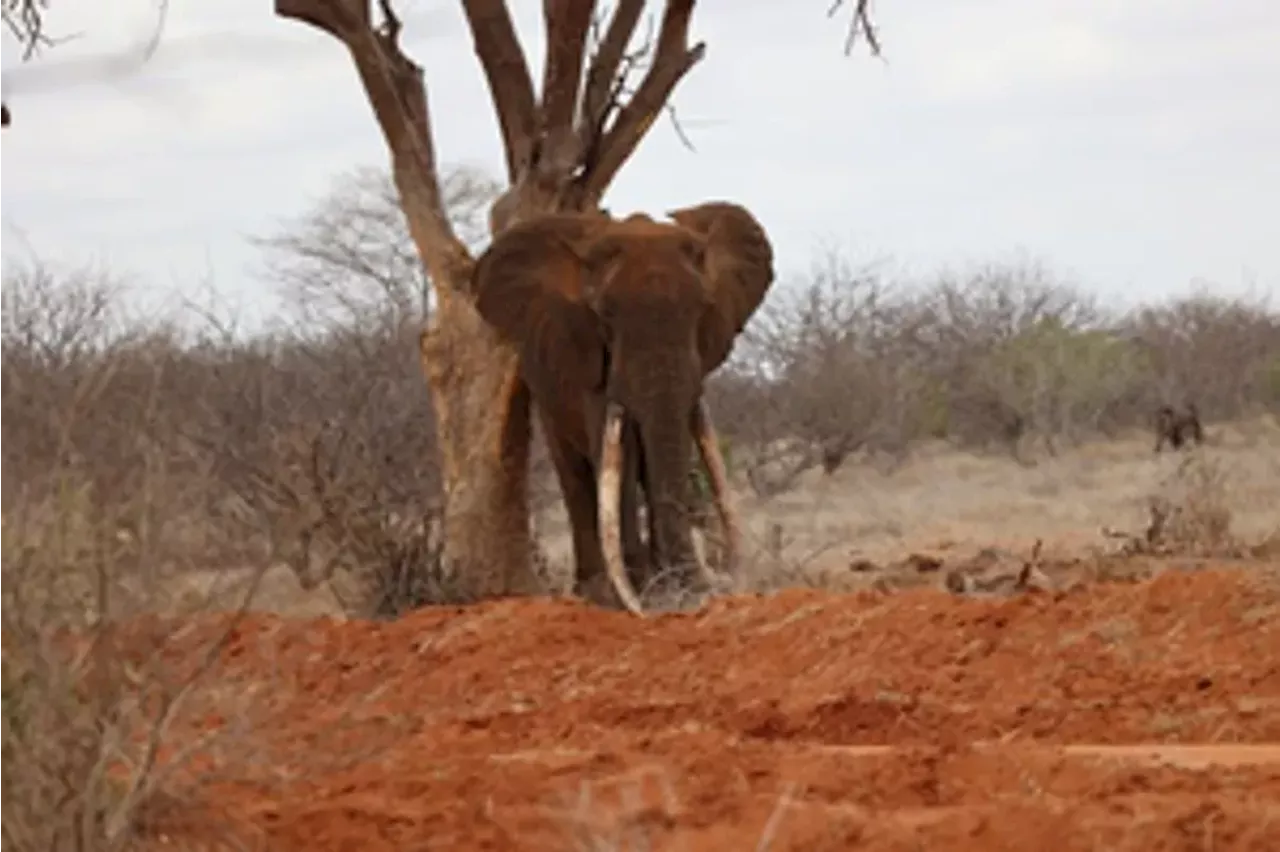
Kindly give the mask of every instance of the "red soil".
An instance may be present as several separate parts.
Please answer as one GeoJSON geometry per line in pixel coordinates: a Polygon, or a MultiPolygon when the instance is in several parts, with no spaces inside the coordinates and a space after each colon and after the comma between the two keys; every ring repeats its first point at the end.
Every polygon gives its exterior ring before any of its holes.
{"type": "MultiPolygon", "coordinates": [[[[203,788],[221,823],[272,850],[864,849],[869,850],[1280,850],[1280,744],[1280,711],[1280,589],[1273,566],[1242,569],[1171,571],[1150,580],[996,599],[965,599],[932,590],[838,596],[809,590],[719,600],[698,613],[636,619],[562,600],[515,600],[423,611],[392,624],[252,617],[238,627],[223,665],[245,714],[252,705],[253,747],[238,754],[217,746],[217,783],[203,788]],[[1134,755],[1093,745],[1210,744],[1217,750],[1134,755]]],[[[174,646],[199,641],[202,625],[174,646]]]]}

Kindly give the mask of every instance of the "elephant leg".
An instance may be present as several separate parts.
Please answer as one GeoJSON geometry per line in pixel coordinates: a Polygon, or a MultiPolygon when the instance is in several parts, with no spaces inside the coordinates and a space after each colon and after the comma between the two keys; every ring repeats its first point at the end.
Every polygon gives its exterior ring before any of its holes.
{"type": "Polygon", "coordinates": [[[557,435],[554,426],[545,415],[543,420],[546,442],[560,486],[571,528],[574,557],[574,594],[597,605],[609,608],[618,608],[620,604],[613,592],[607,579],[602,546],[597,527],[598,506],[594,468],[589,459],[580,454],[573,446],[557,435]]]}

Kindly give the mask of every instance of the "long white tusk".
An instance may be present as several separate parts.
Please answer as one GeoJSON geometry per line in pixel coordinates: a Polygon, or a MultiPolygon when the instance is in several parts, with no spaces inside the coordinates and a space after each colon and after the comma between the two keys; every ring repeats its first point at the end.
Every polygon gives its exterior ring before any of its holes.
{"type": "Polygon", "coordinates": [[[724,554],[723,570],[732,577],[737,577],[741,533],[738,517],[729,486],[727,470],[719,445],[718,438],[707,403],[700,398],[694,409],[691,427],[701,459],[708,473],[713,498],[722,529],[724,554]]]}
{"type": "Polygon", "coordinates": [[[623,410],[620,405],[611,402],[606,405],[606,410],[598,480],[598,525],[607,575],[624,607],[635,615],[644,615],[638,595],[627,576],[621,538],[621,481],[623,469],[622,446],[623,410]]]}

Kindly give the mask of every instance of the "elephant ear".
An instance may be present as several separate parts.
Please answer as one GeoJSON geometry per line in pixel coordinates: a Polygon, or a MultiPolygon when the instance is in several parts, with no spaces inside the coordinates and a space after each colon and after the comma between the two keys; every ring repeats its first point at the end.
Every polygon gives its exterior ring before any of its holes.
{"type": "Polygon", "coordinates": [[[497,237],[475,264],[471,282],[479,314],[502,337],[519,349],[524,370],[538,370],[569,392],[599,388],[604,382],[606,366],[605,336],[599,318],[585,301],[585,270],[580,259],[595,236],[608,222],[598,217],[557,214],[514,225],[497,237]]]}
{"type": "Polygon", "coordinates": [[[698,325],[698,344],[704,372],[708,373],[720,366],[729,356],[735,339],[761,304],[774,280],[773,248],[763,227],[744,207],[727,202],[709,202],[697,206],[670,211],[667,215],[679,225],[705,238],[704,267],[708,282],[711,304],[698,325]]]}

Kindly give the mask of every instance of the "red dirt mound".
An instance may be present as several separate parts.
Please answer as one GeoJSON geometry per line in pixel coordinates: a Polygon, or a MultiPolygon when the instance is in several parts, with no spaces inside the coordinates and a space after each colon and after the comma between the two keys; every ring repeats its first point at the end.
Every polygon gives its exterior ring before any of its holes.
{"type": "MultiPolygon", "coordinates": [[[[252,617],[238,628],[219,677],[253,700],[253,748],[238,757],[221,754],[208,803],[247,840],[273,850],[866,849],[875,850],[1280,849],[1280,746],[1280,695],[1280,594],[1261,568],[1165,573],[1152,580],[998,599],[965,599],[930,590],[836,596],[808,590],[719,600],[698,613],[635,619],[562,600],[502,601],[474,607],[428,609],[392,624],[252,617]],[[1212,744],[1216,750],[1129,753],[1100,744],[1212,744]]],[[[202,624],[183,639],[194,643],[214,626],[202,624]]]]}

